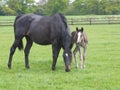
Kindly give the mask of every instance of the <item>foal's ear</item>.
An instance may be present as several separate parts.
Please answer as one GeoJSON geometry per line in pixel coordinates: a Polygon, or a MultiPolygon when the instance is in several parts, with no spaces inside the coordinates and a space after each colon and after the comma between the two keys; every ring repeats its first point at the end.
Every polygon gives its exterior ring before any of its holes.
{"type": "Polygon", "coordinates": [[[82,28],[84,27],[81,27],[81,31],[82,33],[84,29],[82,28]]]}
{"type": "Polygon", "coordinates": [[[78,31],[78,27],[76,27],[76,31],[78,31]]]}

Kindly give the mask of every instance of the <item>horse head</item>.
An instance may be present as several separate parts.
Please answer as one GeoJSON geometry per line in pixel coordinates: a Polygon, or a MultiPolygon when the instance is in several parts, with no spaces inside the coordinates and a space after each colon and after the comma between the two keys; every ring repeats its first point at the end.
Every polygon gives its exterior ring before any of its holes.
{"type": "Polygon", "coordinates": [[[66,32],[67,30],[66,34],[64,33],[65,34],[64,37],[65,35],[64,39],[63,44],[64,42],[63,50],[64,48],[63,56],[66,68],[65,72],[66,70],[66,72],[70,71],[70,67],[72,60],[72,54],[71,50],[72,46],[72,42],[71,37],[72,39],[71,33],[69,28],[67,28],[66,32]]]}
{"type": "Polygon", "coordinates": [[[81,43],[81,41],[82,41],[84,37],[83,36],[83,30],[84,30],[82,26],[81,29],[78,29],[78,27],[76,27],[76,37],[77,35],[76,41],[77,43],[81,43]]]}

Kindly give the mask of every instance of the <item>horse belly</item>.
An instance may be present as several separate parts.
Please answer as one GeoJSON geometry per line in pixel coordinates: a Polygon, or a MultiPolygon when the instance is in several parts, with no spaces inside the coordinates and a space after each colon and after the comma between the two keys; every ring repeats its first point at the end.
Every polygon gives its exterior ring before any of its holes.
{"type": "Polygon", "coordinates": [[[38,20],[39,21],[36,20],[32,22],[31,25],[29,32],[30,30],[30,36],[35,43],[42,45],[46,45],[51,44],[51,42],[50,39],[51,41],[50,36],[50,32],[49,27],[46,23],[44,26],[44,22],[42,23],[38,20]],[[38,25],[38,23],[39,23],[39,24],[38,25]]]}
{"type": "Polygon", "coordinates": [[[42,45],[46,45],[51,44],[50,38],[48,36],[41,34],[38,33],[34,34],[30,35],[30,36],[35,43],[42,45]]]}
{"type": "Polygon", "coordinates": [[[34,42],[41,45],[47,45],[51,44],[51,42],[47,40],[39,40],[33,39],[34,42]]]}

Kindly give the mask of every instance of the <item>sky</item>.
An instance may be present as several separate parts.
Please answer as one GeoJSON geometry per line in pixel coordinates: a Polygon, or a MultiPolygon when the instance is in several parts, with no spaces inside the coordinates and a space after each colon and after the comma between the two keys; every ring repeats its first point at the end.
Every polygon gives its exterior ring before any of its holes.
{"type": "Polygon", "coordinates": [[[37,2],[40,0],[35,0],[37,2]]]}

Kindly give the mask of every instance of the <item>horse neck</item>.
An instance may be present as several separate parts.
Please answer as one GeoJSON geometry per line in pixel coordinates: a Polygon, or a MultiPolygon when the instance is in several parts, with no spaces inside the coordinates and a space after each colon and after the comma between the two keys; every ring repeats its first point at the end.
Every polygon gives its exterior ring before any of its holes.
{"type": "Polygon", "coordinates": [[[75,43],[77,39],[77,33],[78,32],[74,31],[72,33],[72,43],[75,43]]]}
{"type": "Polygon", "coordinates": [[[86,34],[87,33],[83,32],[83,36],[85,44],[86,43],[88,43],[88,39],[86,34]]]}

